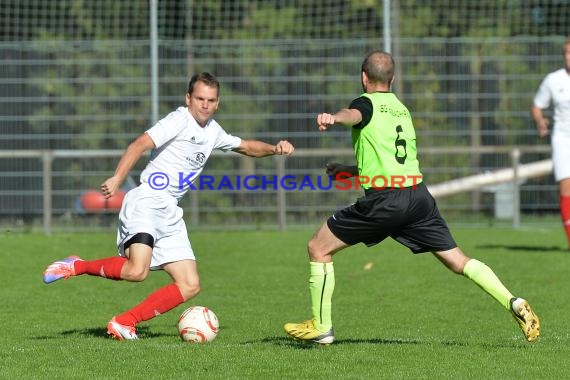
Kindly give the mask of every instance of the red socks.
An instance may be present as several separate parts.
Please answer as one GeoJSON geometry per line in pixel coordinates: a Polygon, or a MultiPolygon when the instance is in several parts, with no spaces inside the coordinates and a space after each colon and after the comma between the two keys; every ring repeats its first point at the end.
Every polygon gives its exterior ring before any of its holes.
{"type": "Polygon", "coordinates": [[[74,264],[74,270],[76,275],[88,274],[89,275],[102,277],[114,280],[121,280],[121,270],[123,266],[127,261],[127,258],[117,256],[108,258],[87,261],[77,260],[74,264]]]}
{"type": "MultiPolygon", "coordinates": [[[[133,326],[142,321],[148,320],[166,312],[183,303],[184,299],[178,287],[174,284],[170,284],[149,295],[143,302],[122,314],[115,317],[116,321],[122,325],[133,326]]],[[[118,256],[103,259],[86,261],[80,260],[75,261],[74,266],[75,275],[80,275],[85,274],[102,277],[115,280],[121,280],[121,269],[128,259],[118,256]]]]}
{"type": "Polygon", "coordinates": [[[177,285],[173,284],[170,284],[149,295],[143,302],[122,314],[115,317],[116,321],[122,325],[133,326],[142,321],[146,321],[166,312],[183,303],[184,299],[177,285]]]}
{"type": "MultiPolygon", "coordinates": [[[[149,295],[143,302],[122,314],[115,317],[115,320],[122,325],[130,326],[134,326],[139,322],[148,320],[166,312],[183,303],[184,299],[178,287],[174,284],[170,284],[149,295]]],[[[75,261],[74,266],[75,275],[80,275],[85,274],[102,277],[115,280],[121,280],[121,269],[128,259],[117,256],[108,258],[87,261],[79,260],[75,261]]]]}
{"type": "Polygon", "coordinates": [[[568,241],[569,247],[570,245],[570,196],[562,196],[561,194],[560,199],[560,209],[562,220],[563,225],[565,229],[568,241]]]}

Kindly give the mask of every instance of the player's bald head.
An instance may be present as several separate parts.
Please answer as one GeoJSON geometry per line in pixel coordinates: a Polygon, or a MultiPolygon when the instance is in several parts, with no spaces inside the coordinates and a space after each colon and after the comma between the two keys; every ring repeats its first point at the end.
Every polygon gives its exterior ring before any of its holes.
{"type": "Polygon", "coordinates": [[[366,75],[371,83],[375,83],[390,84],[394,76],[395,66],[392,55],[386,52],[380,51],[371,51],[365,58],[362,64],[362,70],[366,75]]]}

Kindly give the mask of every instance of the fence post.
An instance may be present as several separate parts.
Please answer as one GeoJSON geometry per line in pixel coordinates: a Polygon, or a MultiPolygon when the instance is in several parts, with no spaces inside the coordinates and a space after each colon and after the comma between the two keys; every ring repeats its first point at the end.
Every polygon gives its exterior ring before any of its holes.
{"type": "Polygon", "coordinates": [[[275,157],[276,161],[277,181],[278,184],[277,189],[277,217],[278,227],[280,231],[286,231],[286,194],[285,190],[281,184],[281,180],[285,174],[285,160],[283,156],[279,155],[275,157]]]}
{"type": "Polygon", "coordinates": [[[52,228],[52,218],[53,206],[52,199],[53,201],[52,190],[52,172],[53,152],[49,150],[43,150],[42,153],[42,163],[43,179],[42,183],[43,195],[43,229],[45,234],[51,234],[52,228]]]}
{"type": "Polygon", "coordinates": [[[521,153],[519,148],[514,148],[511,153],[512,160],[513,174],[513,180],[512,187],[513,195],[512,193],[513,205],[513,215],[512,224],[513,228],[520,228],[520,200],[519,177],[519,171],[520,159],[521,153]]]}

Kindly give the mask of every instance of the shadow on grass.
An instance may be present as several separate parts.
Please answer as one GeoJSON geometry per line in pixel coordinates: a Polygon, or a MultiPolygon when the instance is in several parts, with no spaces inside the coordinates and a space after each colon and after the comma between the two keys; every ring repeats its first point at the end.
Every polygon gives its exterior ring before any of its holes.
{"type": "MultiPolygon", "coordinates": [[[[258,340],[247,341],[242,344],[250,344],[269,343],[274,345],[295,347],[301,349],[314,349],[324,346],[319,344],[314,344],[311,342],[306,342],[296,341],[288,337],[269,337],[258,340]]],[[[406,344],[419,344],[423,342],[416,340],[394,339],[371,338],[373,339],[336,339],[333,345],[358,344],[382,344],[386,345],[389,344],[393,345],[395,344],[399,345],[406,344]]]]}
{"type": "MultiPolygon", "coordinates": [[[[107,333],[107,328],[96,327],[98,328],[92,328],[74,329],[62,331],[58,334],[64,337],[76,335],[81,335],[81,336],[101,338],[109,339],[111,338],[107,333]]],[[[154,338],[158,337],[169,336],[169,334],[159,333],[154,333],[149,331],[148,327],[144,326],[137,326],[137,335],[141,338],[154,338]]],[[[52,336],[39,336],[35,339],[54,339],[58,337],[56,334],[52,336]]]]}
{"type": "MultiPolygon", "coordinates": [[[[529,349],[532,345],[525,342],[501,342],[487,343],[477,342],[455,341],[440,341],[408,339],[396,339],[372,338],[370,339],[338,339],[332,344],[333,346],[342,345],[360,345],[364,344],[385,345],[417,345],[421,344],[428,345],[435,345],[463,347],[469,347],[478,346],[487,349],[529,349]]],[[[288,337],[268,337],[262,339],[243,342],[242,344],[259,344],[268,343],[274,345],[288,347],[293,347],[299,349],[318,349],[323,347],[323,345],[307,342],[296,341],[288,337]]]]}
{"type": "Polygon", "coordinates": [[[539,246],[517,245],[513,245],[491,244],[487,244],[485,245],[479,245],[475,247],[478,249],[502,249],[518,251],[541,252],[567,252],[570,250],[566,247],[554,246],[539,246]]]}
{"type": "Polygon", "coordinates": [[[529,343],[525,341],[521,340],[516,342],[506,342],[484,343],[462,342],[458,342],[444,341],[440,342],[441,345],[446,346],[468,347],[477,346],[487,349],[531,349],[535,343],[529,343]]]}

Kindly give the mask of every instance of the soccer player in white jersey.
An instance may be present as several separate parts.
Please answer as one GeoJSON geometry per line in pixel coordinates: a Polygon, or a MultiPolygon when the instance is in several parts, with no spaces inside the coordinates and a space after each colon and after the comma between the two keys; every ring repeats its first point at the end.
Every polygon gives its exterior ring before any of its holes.
{"type": "Polygon", "coordinates": [[[112,197],[119,189],[132,168],[146,151],[153,150],[150,159],[141,176],[141,184],[127,193],[120,212],[116,244],[120,255],[96,260],[84,260],[77,256],[71,256],[53,263],[46,268],[43,275],[44,282],[48,284],[63,278],[85,274],[115,280],[138,282],[145,280],[151,270],[164,270],[172,278],[172,283],[157,290],[136,306],[112,318],[107,325],[107,333],[117,340],[137,340],[136,325],[168,311],[197,295],[200,290],[200,281],[194,254],[187,233],[182,211],[177,202],[189,190],[189,182],[200,174],[213,150],[232,151],[252,157],[293,154],[294,146],[284,139],[275,145],[256,140],[243,140],[227,133],[213,118],[219,104],[219,81],[209,73],[200,73],[191,78],[185,98],[186,107],[180,107],[163,118],[129,145],[119,162],[114,175],[101,184],[101,189],[106,198],[112,197]]]}
{"type": "Polygon", "coordinates": [[[553,162],[555,179],[559,183],[560,205],[560,211],[570,249],[570,36],[563,45],[564,67],[548,74],[541,83],[531,106],[531,114],[541,138],[551,134],[552,158],[553,162]],[[544,115],[543,110],[552,106],[554,123],[551,133],[549,127],[549,121],[544,115]]]}

